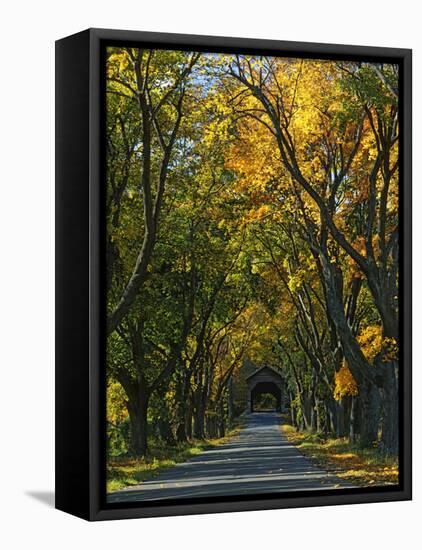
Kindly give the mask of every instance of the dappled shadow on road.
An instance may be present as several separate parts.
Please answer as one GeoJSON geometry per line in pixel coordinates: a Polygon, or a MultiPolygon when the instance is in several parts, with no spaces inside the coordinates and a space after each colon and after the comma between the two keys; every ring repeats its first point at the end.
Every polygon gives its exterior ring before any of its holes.
{"type": "Polygon", "coordinates": [[[230,442],[202,453],[197,456],[162,473],[154,480],[109,495],[107,501],[112,502],[126,502],[142,500],[158,500],[175,498],[223,496],[324,489],[347,486],[336,478],[315,467],[289,443],[279,430],[279,414],[266,414],[258,413],[249,415],[246,427],[230,442]]]}

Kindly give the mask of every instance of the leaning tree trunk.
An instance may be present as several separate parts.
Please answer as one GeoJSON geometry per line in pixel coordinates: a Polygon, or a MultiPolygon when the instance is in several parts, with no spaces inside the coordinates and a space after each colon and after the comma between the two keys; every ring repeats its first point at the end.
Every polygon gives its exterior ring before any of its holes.
{"type": "Polygon", "coordinates": [[[375,384],[375,374],[373,366],[367,361],[348,323],[345,313],[342,299],[343,295],[343,278],[341,270],[338,266],[330,262],[326,248],[321,255],[324,279],[326,287],[327,303],[329,313],[336,327],[342,346],[345,359],[358,387],[362,422],[360,426],[360,444],[364,447],[370,447],[377,441],[379,425],[380,401],[380,393],[378,388],[375,384]]]}

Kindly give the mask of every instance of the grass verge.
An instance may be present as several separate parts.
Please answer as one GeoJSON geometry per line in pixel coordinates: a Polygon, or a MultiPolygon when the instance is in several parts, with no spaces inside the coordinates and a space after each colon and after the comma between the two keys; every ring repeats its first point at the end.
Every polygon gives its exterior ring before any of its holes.
{"type": "Polygon", "coordinates": [[[215,447],[227,442],[239,432],[242,426],[242,422],[240,420],[232,429],[228,431],[226,436],[221,438],[209,440],[194,440],[188,443],[180,444],[174,447],[169,447],[164,445],[157,441],[151,441],[147,457],[140,459],[127,457],[121,458],[109,459],[107,463],[107,493],[113,492],[129,486],[137,485],[143,482],[154,478],[164,471],[199,454],[204,451],[215,447]]]}
{"type": "Polygon", "coordinates": [[[340,478],[359,486],[381,486],[398,484],[398,463],[397,459],[385,457],[375,448],[361,449],[344,438],[326,438],[318,434],[306,432],[298,432],[290,424],[282,424],[281,429],[287,439],[297,447],[299,451],[317,465],[340,478]]]}

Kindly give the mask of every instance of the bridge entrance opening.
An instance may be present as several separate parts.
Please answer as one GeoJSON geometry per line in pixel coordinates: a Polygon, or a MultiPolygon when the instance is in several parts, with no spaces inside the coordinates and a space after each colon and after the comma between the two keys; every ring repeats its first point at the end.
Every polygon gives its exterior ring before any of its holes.
{"type": "Polygon", "coordinates": [[[274,382],[260,382],[251,390],[251,412],[262,412],[281,411],[281,390],[274,382]]]}
{"type": "Polygon", "coordinates": [[[271,367],[265,365],[251,374],[246,378],[247,386],[247,411],[252,412],[267,411],[274,410],[278,412],[282,412],[284,405],[286,392],[283,378],[279,371],[271,367]]]}

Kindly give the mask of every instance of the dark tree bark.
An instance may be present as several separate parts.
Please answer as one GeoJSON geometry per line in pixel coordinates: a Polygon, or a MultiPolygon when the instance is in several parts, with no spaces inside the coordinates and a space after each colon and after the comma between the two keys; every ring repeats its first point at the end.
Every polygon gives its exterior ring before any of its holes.
{"type": "Polygon", "coordinates": [[[205,411],[201,401],[196,404],[193,415],[193,434],[194,438],[199,439],[205,439],[205,411]]]}
{"type": "Polygon", "coordinates": [[[183,443],[187,441],[189,436],[188,437],[187,422],[188,410],[190,406],[189,400],[190,386],[190,374],[187,369],[185,361],[182,364],[182,370],[177,379],[176,393],[177,411],[177,418],[176,437],[177,441],[183,443]]]}
{"type": "Polygon", "coordinates": [[[362,447],[372,447],[378,440],[378,434],[380,422],[380,413],[381,397],[378,387],[373,383],[365,379],[359,386],[359,397],[361,417],[360,432],[359,442],[362,447]]]}
{"type": "Polygon", "coordinates": [[[361,413],[359,403],[360,399],[356,396],[351,397],[350,413],[349,436],[350,441],[354,443],[357,441],[358,436],[360,432],[361,420],[361,413]]]}
{"type": "Polygon", "coordinates": [[[139,385],[136,398],[129,399],[128,404],[128,409],[131,429],[130,436],[130,446],[132,454],[138,457],[143,457],[146,455],[148,448],[148,432],[147,423],[148,395],[139,385]]]}
{"type": "Polygon", "coordinates": [[[233,426],[234,412],[234,407],[233,386],[233,379],[230,375],[229,383],[228,381],[227,398],[227,419],[228,425],[230,428],[233,426]]]}
{"type": "Polygon", "coordinates": [[[193,416],[192,405],[190,401],[189,400],[187,407],[186,414],[185,429],[188,440],[191,440],[193,436],[192,426],[193,420],[193,416]]]}
{"type": "Polygon", "coordinates": [[[224,403],[223,399],[220,399],[220,401],[218,405],[218,435],[219,437],[223,437],[225,436],[226,428],[225,416],[224,403]]]}
{"type": "Polygon", "coordinates": [[[337,403],[337,414],[336,435],[339,437],[345,437],[348,432],[347,425],[347,411],[346,400],[345,396],[337,403]]]}
{"type": "Polygon", "coordinates": [[[158,421],[158,427],[161,439],[169,446],[175,446],[176,442],[171,426],[169,419],[165,418],[160,418],[158,421]]]}
{"type": "Polygon", "coordinates": [[[379,363],[376,368],[384,370],[382,378],[383,382],[380,390],[382,397],[382,413],[381,436],[381,447],[383,452],[387,455],[397,456],[399,448],[399,429],[398,425],[399,417],[398,397],[397,378],[395,372],[395,361],[391,361],[380,365],[379,363]]]}

